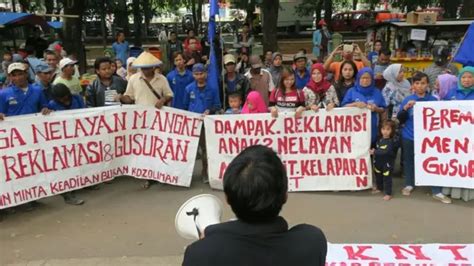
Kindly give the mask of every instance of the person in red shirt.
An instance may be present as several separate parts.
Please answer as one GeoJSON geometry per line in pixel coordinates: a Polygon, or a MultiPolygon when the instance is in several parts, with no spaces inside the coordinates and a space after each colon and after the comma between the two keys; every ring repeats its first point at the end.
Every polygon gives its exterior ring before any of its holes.
{"type": "Polygon", "coordinates": [[[303,91],[296,88],[295,81],[295,74],[293,70],[286,67],[281,71],[281,78],[277,88],[271,92],[269,100],[270,110],[272,117],[278,117],[278,112],[296,112],[295,116],[300,117],[302,113],[306,110],[305,105],[305,97],[303,91]]]}

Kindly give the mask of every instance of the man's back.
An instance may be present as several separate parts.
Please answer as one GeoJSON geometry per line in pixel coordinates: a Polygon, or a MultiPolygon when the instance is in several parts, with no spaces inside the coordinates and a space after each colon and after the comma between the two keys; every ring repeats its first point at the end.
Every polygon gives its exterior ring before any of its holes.
{"type": "Polygon", "coordinates": [[[194,243],[187,247],[184,258],[183,265],[303,265],[324,265],[327,251],[327,244],[325,236],[320,229],[311,225],[303,224],[295,226],[289,230],[287,222],[281,217],[277,217],[272,222],[261,224],[252,224],[243,222],[239,220],[210,226],[205,229],[205,238],[194,243]]]}

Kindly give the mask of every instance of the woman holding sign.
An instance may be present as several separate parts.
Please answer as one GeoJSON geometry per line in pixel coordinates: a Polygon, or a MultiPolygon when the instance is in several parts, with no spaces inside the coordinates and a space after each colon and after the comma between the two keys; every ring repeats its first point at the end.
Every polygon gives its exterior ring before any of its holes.
{"type": "MultiPolygon", "coordinates": [[[[458,76],[458,81],[457,88],[452,88],[444,98],[444,100],[474,100],[474,67],[468,66],[463,68],[458,76]]],[[[452,188],[443,188],[443,193],[447,195],[451,195],[452,198],[458,199],[462,199],[468,201],[474,199],[474,189],[452,188]]]]}
{"type": "Polygon", "coordinates": [[[381,114],[385,111],[386,105],[385,101],[380,91],[375,86],[374,78],[374,74],[372,69],[368,67],[364,67],[358,72],[356,80],[354,87],[349,90],[342,101],[341,105],[345,107],[352,107],[365,108],[369,109],[372,113],[371,124],[371,139],[372,147],[374,147],[376,141],[379,118],[379,114],[381,114]]]}

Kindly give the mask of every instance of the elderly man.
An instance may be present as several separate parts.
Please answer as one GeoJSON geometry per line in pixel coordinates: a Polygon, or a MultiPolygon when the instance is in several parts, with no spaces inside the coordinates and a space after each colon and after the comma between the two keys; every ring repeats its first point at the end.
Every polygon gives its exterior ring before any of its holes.
{"type": "MultiPolygon", "coordinates": [[[[172,101],[174,95],[165,76],[164,76],[156,71],[162,63],[161,61],[148,52],[142,52],[138,58],[133,62],[132,67],[142,69],[140,71],[130,77],[125,93],[120,98],[121,103],[126,104],[133,104],[149,106],[153,106],[159,109],[168,104],[172,101]]],[[[149,179],[143,184],[143,188],[148,189],[152,183],[149,179]]]]}
{"type": "Polygon", "coordinates": [[[48,101],[52,99],[51,93],[52,87],[52,78],[54,69],[44,62],[41,62],[40,64],[36,66],[35,70],[36,76],[35,81],[35,85],[42,89],[43,92],[48,101]]]}
{"type": "Polygon", "coordinates": [[[250,63],[251,69],[244,75],[249,79],[250,87],[248,92],[255,91],[259,92],[264,100],[267,107],[269,103],[269,96],[270,92],[274,89],[275,85],[273,83],[271,74],[268,70],[262,69],[263,65],[262,61],[260,57],[256,55],[252,55],[249,60],[249,65],[250,63]]]}

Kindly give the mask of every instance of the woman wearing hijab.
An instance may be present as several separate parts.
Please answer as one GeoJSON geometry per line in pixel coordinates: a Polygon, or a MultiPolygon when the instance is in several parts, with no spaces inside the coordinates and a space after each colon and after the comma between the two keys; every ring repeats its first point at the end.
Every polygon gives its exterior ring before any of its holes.
{"type": "MultiPolygon", "coordinates": [[[[474,101],[474,67],[469,66],[463,68],[460,72],[458,76],[457,86],[450,90],[443,100],[467,100],[474,101]]],[[[460,188],[443,188],[443,194],[447,195],[451,195],[451,198],[460,199],[467,201],[474,199],[474,189],[460,188]]],[[[437,78],[439,78],[444,75],[442,75],[437,78]]],[[[441,86],[441,80],[440,83],[441,86]]]]}
{"type": "Polygon", "coordinates": [[[382,92],[388,111],[388,118],[395,119],[397,116],[399,107],[402,101],[407,97],[412,94],[411,89],[411,84],[404,77],[404,69],[401,64],[390,64],[387,68],[383,73],[383,77],[387,82],[382,92]]]}
{"type": "Polygon", "coordinates": [[[270,68],[269,67],[269,71],[272,77],[273,83],[274,84],[279,84],[280,80],[281,73],[283,68],[282,63],[282,54],[278,52],[274,52],[272,56],[272,64],[270,68]]]}
{"type": "Polygon", "coordinates": [[[137,73],[137,68],[132,67],[133,62],[136,60],[136,57],[129,57],[127,60],[127,71],[126,80],[128,81],[133,74],[137,73]]]}
{"type": "Polygon", "coordinates": [[[305,94],[306,102],[306,106],[310,106],[315,105],[319,108],[321,107],[330,110],[339,105],[339,100],[336,91],[334,87],[330,82],[326,80],[326,73],[323,64],[317,63],[312,65],[311,70],[311,75],[310,79],[306,85],[303,89],[303,91],[305,94]]]}
{"type": "Polygon", "coordinates": [[[247,114],[264,113],[268,112],[268,109],[262,97],[259,92],[255,91],[251,91],[248,95],[244,105],[242,109],[241,114],[247,114]]]}
{"type": "Polygon", "coordinates": [[[438,76],[435,82],[434,89],[431,94],[436,98],[439,100],[443,100],[448,94],[451,90],[456,90],[457,86],[457,80],[458,80],[457,76],[448,73],[438,76]]]}
{"type": "Polygon", "coordinates": [[[374,76],[373,70],[369,67],[364,67],[357,74],[355,86],[348,91],[345,96],[340,106],[348,107],[352,107],[365,108],[369,109],[372,113],[371,124],[371,139],[372,147],[376,141],[378,124],[379,118],[379,114],[383,113],[386,107],[386,104],[380,91],[375,87],[374,76]]]}

